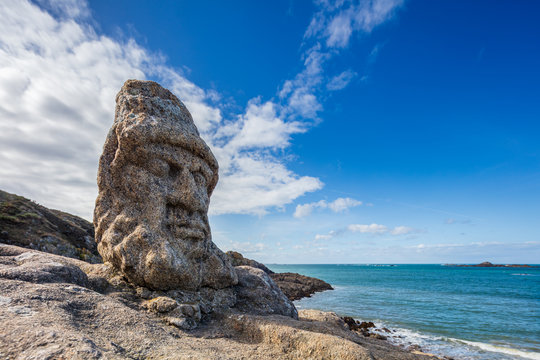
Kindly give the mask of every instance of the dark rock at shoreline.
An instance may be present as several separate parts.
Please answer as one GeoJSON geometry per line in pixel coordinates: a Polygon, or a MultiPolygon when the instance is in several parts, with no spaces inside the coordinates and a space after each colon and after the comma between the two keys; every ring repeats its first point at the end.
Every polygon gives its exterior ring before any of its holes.
{"type": "Polygon", "coordinates": [[[270,275],[274,281],[281,289],[290,300],[298,300],[305,297],[310,297],[313,293],[329,290],[333,290],[332,286],[324,281],[319,279],[302,275],[295,273],[275,273],[270,275]]]}
{"type": "Polygon", "coordinates": [[[263,264],[254,260],[246,258],[240,253],[235,251],[228,251],[226,254],[228,255],[231,262],[234,266],[249,266],[263,270],[266,274],[270,275],[272,279],[291,301],[298,300],[306,297],[310,297],[314,293],[333,289],[331,285],[319,279],[302,275],[295,273],[275,273],[263,264]]]}
{"type": "Polygon", "coordinates": [[[342,318],[343,320],[351,331],[355,331],[360,333],[364,336],[369,337],[367,336],[375,337],[382,340],[386,340],[385,336],[379,334],[371,333],[369,329],[375,328],[375,324],[372,322],[360,322],[351,317],[346,316],[342,318]]]}
{"type": "Polygon", "coordinates": [[[97,251],[97,247],[94,238],[94,228],[91,223],[79,217],[61,211],[49,209],[23,197],[0,190],[0,243],[10,244],[82,260],[92,263],[99,263],[103,261],[97,251]]]}
{"type": "Polygon", "coordinates": [[[456,264],[449,264],[446,266],[463,267],[488,267],[507,268],[536,268],[539,266],[533,266],[526,264],[494,264],[490,262],[483,262],[479,264],[470,265],[456,264]]]}
{"type": "Polygon", "coordinates": [[[269,274],[273,274],[275,273],[263,264],[254,260],[246,258],[240,253],[235,251],[227,251],[226,254],[229,258],[231,263],[235,266],[248,266],[260,269],[264,271],[265,273],[269,274]]]}
{"type": "Polygon", "coordinates": [[[298,315],[296,308],[277,285],[272,280],[267,273],[260,269],[248,266],[235,266],[238,278],[238,284],[234,287],[237,299],[237,303],[235,307],[241,311],[247,312],[251,312],[258,315],[268,315],[275,314],[287,316],[297,319],[298,315]]]}

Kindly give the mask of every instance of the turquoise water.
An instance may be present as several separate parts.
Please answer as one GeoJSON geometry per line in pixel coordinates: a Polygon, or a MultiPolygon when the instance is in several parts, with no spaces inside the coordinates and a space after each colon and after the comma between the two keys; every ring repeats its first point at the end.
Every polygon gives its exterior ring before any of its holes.
{"type": "Polygon", "coordinates": [[[332,311],[361,320],[368,320],[395,330],[390,342],[406,346],[414,343],[420,345],[423,350],[460,359],[540,359],[540,268],[465,268],[436,265],[268,265],[275,272],[294,272],[323,279],[331,284],[336,290],[316,294],[312,297],[294,302],[298,308],[311,308],[332,311]]]}

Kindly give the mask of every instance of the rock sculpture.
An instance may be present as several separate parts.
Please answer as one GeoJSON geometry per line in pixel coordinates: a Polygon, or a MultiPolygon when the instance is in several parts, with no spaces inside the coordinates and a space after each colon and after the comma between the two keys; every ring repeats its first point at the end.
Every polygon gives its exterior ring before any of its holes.
{"type": "Polygon", "coordinates": [[[107,137],[99,164],[98,177],[99,192],[94,213],[94,222],[98,250],[105,262],[109,262],[132,283],[155,290],[167,290],[174,289],[197,290],[203,287],[218,289],[229,287],[237,283],[237,276],[227,257],[212,241],[207,214],[210,196],[218,180],[218,164],[210,149],[201,138],[188,110],[171,92],[152,81],[128,80],[117,95],[115,120],[107,137]]]}

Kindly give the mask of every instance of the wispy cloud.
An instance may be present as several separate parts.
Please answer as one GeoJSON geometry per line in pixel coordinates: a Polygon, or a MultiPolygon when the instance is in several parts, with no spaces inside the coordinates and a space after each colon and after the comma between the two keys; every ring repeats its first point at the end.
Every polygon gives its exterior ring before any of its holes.
{"type": "Polygon", "coordinates": [[[344,234],[348,232],[355,233],[377,235],[384,235],[384,234],[396,236],[414,234],[424,232],[421,230],[406,226],[397,226],[393,228],[387,227],[389,226],[373,223],[371,224],[351,224],[344,228],[337,230],[332,230],[325,234],[315,234],[315,240],[328,240],[333,238],[344,234]]]}
{"type": "Polygon", "coordinates": [[[410,227],[404,226],[398,226],[394,228],[390,231],[391,236],[392,235],[404,235],[413,233],[418,232],[418,230],[410,227]]]}
{"type": "Polygon", "coordinates": [[[351,70],[347,70],[332,78],[327,84],[327,89],[331,91],[335,91],[340,90],[346,87],[357,75],[357,73],[351,70]]]}
{"type": "Polygon", "coordinates": [[[363,205],[361,201],[346,197],[348,198],[338,198],[332,202],[328,202],[325,200],[321,200],[317,202],[302,204],[297,205],[295,212],[293,216],[297,218],[305,217],[311,214],[314,209],[329,209],[335,212],[342,212],[352,207],[363,205]]]}
{"type": "Polygon", "coordinates": [[[231,242],[229,246],[231,250],[237,251],[243,254],[259,254],[263,252],[267,247],[264,243],[260,242],[255,243],[251,242],[231,242]]]}
{"type": "Polygon", "coordinates": [[[472,224],[472,221],[469,219],[460,219],[460,220],[453,218],[447,218],[444,222],[444,224],[448,225],[461,224],[472,224]]]}
{"type": "Polygon", "coordinates": [[[350,39],[355,32],[369,33],[377,26],[392,18],[398,8],[403,4],[403,0],[371,0],[358,3],[351,1],[341,1],[337,2],[325,1],[320,1],[319,4],[320,9],[311,21],[309,26],[305,34],[305,38],[315,38],[323,40],[328,48],[343,48],[349,45],[350,39]]]}
{"type": "MultiPolygon", "coordinates": [[[[323,88],[332,91],[340,90],[346,87],[357,74],[351,68],[330,79],[324,87],[324,73],[326,63],[340,54],[341,50],[349,45],[351,37],[356,33],[370,33],[377,26],[391,19],[396,11],[402,4],[403,0],[370,0],[357,4],[352,1],[340,1],[336,2],[324,1],[316,1],[318,9],[305,32],[303,48],[307,49],[303,53],[304,69],[292,79],[285,81],[279,94],[280,98],[287,104],[286,109],[289,115],[300,115],[306,118],[316,119],[318,114],[323,108],[318,96],[323,88]]],[[[369,56],[369,61],[373,61],[377,55],[379,47],[377,45],[369,56]]]]}
{"type": "Polygon", "coordinates": [[[364,233],[375,234],[381,234],[388,233],[389,229],[384,225],[382,225],[373,223],[368,225],[364,224],[352,224],[347,227],[348,230],[352,232],[364,233]]]}
{"type": "Polygon", "coordinates": [[[331,239],[336,236],[336,231],[330,231],[329,233],[325,234],[316,234],[315,239],[316,240],[327,240],[331,239]]]}

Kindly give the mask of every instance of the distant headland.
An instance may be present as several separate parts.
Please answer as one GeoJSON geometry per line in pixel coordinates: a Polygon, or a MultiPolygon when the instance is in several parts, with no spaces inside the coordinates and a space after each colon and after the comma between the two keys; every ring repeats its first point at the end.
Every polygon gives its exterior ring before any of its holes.
{"type": "Polygon", "coordinates": [[[534,266],[526,264],[495,264],[486,261],[479,264],[445,264],[445,266],[462,267],[474,267],[491,268],[495,267],[500,268],[538,268],[538,266],[534,266]]]}

